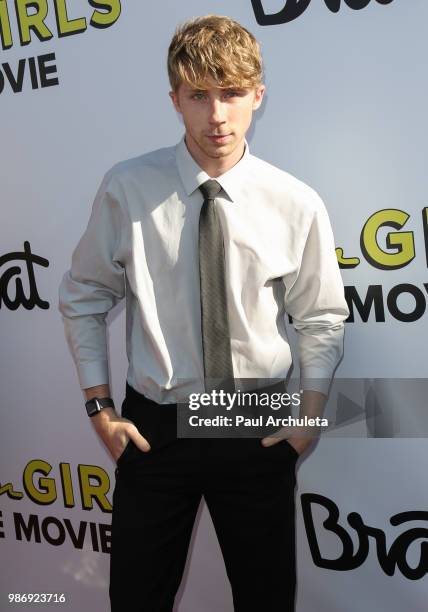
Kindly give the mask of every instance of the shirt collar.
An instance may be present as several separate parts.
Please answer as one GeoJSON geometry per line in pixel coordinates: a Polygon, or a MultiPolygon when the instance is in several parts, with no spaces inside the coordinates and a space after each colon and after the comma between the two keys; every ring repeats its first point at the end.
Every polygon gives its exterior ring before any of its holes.
{"type": "MultiPolygon", "coordinates": [[[[176,158],[178,171],[188,197],[202,184],[211,178],[205,171],[200,168],[189,152],[183,136],[179,143],[176,146],[176,158]]],[[[247,165],[250,155],[247,141],[245,141],[245,149],[242,158],[229,170],[215,179],[220,185],[232,202],[237,201],[238,190],[242,183],[244,171],[246,170],[247,165]]]]}

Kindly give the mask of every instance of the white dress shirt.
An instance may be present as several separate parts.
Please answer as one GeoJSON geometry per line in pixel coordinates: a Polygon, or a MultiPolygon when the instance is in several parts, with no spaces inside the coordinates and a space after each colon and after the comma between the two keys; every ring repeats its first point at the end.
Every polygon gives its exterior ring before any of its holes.
{"type": "MultiPolygon", "coordinates": [[[[135,389],[158,403],[173,403],[186,399],[188,393],[204,391],[199,282],[198,243],[198,221],[203,198],[198,186],[210,178],[191,157],[183,138],[177,146],[162,149],[118,163],[106,173],[96,196],[87,228],[73,253],[71,269],[65,273],[59,289],[59,309],[63,316],[66,337],[76,363],[81,389],[109,383],[105,318],[109,310],[126,296],[126,344],[129,363],[127,381],[135,389]]],[[[222,188],[216,202],[224,237],[227,296],[234,378],[285,379],[293,361],[285,325],[285,317],[290,314],[297,332],[301,388],[326,391],[343,351],[344,321],[349,314],[335,252],[333,234],[325,206],[317,193],[295,177],[251,155],[247,144],[243,157],[233,168],[216,178],[222,188]]]]}

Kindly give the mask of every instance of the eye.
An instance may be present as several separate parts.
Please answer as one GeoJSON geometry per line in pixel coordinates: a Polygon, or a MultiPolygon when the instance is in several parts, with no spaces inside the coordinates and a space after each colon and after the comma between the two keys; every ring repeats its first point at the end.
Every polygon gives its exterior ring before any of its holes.
{"type": "Polygon", "coordinates": [[[205,98],[206,94],[203,92],[197,92],[193,94],[192,94],[191,98],[195,100],[203,100],[205,98]]]}

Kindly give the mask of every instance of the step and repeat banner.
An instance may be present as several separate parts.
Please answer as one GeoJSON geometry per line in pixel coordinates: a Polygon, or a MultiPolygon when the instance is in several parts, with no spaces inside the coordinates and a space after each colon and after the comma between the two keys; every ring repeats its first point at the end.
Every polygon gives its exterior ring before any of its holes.
{"type": "MultiPolygon", "coordinates": [[[[166,52],[176,24],[193,16],[214,13],[234,17],[258,37],[264,54],[267,94],[248,135],[251,152],[307,182],[321,195],[330,215],[351,315],[346,323],[344,358],[336,373],[338,384],[332,395],[337,426],[298,465],[297,508],[298,612],[374,612],[380,610],[421,612],[427,609],[428,583],[427,397],[428,203],[427,177],[427,40],[428,4],[423,0],[205,0],[140,2],[77,0],[0,0],[0,166],[1,188],[0,301],[1,346],[0,611],[12,609],[22,594],[39,594],[39,604],[70,610],[107,611],[111,510],[115,465],[88,423],[73,361],[67,347],[57,306],[59,282],[71,261],[71,254],[87,224],[94,196],[105,172],[118,161],[179,142],[184,128],[167,95],[166,52]]],[[[232,612],[231,591],[209,514],[202,503],[193,534],[191,550],[176,607],[179,612],[232,612]]],[[[125,315],[123,302],[108,315],[111,377],[114,398],[118,407],[123,402],[127,367],[125,348],[125,315]]]]}

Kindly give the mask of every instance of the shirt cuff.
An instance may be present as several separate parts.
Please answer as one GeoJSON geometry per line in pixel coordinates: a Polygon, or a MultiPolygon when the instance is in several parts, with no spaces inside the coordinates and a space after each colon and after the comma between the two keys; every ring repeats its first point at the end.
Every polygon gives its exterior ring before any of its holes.
{"type": "Polygon", "coordinates": [[[320,392],[327,396],[328,396],[330,385],[332,381],[334,373],[320,368],[312,367],[307,367],[302,370],[300,376],[300,389],[304,391],[307,390],[312,390],[320,392]]]}
{"type": "Polygon", "coordinates": [[[85,389],[96,386],[107,384],[108,386],[109,382],[108,361],[98,361],[96,362],[86,362],[77,364],[77,371],[81,389],[85,389]]]}

